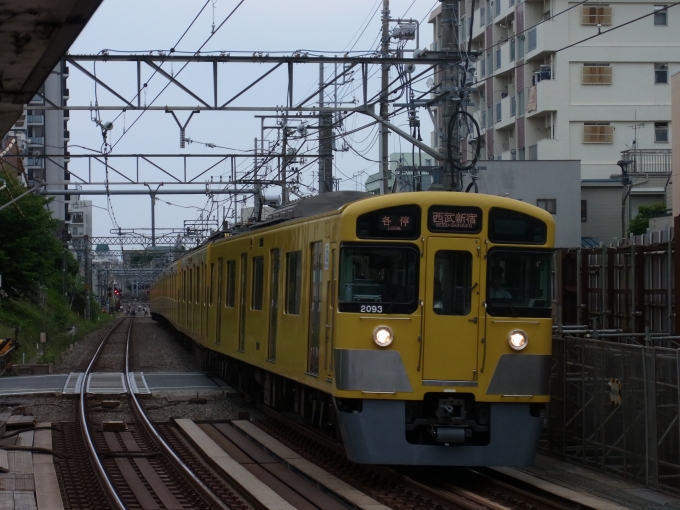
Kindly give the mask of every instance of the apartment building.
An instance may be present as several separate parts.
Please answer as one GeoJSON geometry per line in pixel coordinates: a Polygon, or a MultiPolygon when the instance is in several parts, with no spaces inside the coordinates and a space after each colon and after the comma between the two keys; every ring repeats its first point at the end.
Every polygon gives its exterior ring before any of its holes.
{"type": "Polygon", "coordinates": [[[472,15],[472,50],[479,53],[469,110],[480,124],[480,138],[471,142],[482,144],[482,159],[519,160],[580,160],[582,180],[602,180],[622,172],[617,163],[622,157],[637,160],[628,170],[636,174],[661,171],[668,174],[671,169],[636,162],[643,152],[648,161],[670,160],[670,75],[680,70],[680,14],[661,2],[641,1],[581,3],[558,0],[466,0],[460,2],[458,40],[461,49],[467,49],[472,15]]]}
{"type": "MultiPolygon", "coordinates": [[[[69,96],[67,81],[69,69],[63,60],[54,68],[38,92],[24,108],[24,112],[15,123],[7,134],[5,140],[16,138],[23,168],[18,168],[21,179],[30,187],[45,181],[47,190],[67,190],[71,179],[68,170],[68,142],[70,137],[67,125],[70,113],[66,110],[47,110],[40,108],[46,106],[65,106],[69,96]],[[48,158],[38,157],[48,155],[48,158]]],[[[67,229],[70,220],[69,211],[70,195],[56,197],[49,205],[53,218],[60,221],[62,229],[67,229]]]]}

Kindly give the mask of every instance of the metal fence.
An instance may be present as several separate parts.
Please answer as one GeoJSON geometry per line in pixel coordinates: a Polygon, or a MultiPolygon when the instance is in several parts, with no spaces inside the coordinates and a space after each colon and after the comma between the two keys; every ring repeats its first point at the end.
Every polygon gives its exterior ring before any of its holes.
{"type": "Polygon", "coordinates": [[[674,311],[676,289],[674,268],[676,255],[674,248],[673,228],[667,230],[634,237],[613,245],[590,248],[559,250],[556,255],[556,324],[578,324],[593,329],[612,329],[628,332],[644,332],[672,334],[679,329],[674,311]]]}
{"type": "Polygon", "coordinates": [[[552,456],[567,460],[650,487],[680,492],[680,425],[679,421],[680,397],[680,355],[675,340],[658,338],[655,343],[666,343],[666,347],[636,345],[634,342],[622,343],[565,334],[554,338],[551,383],[551,401],[541,446],[542,451],[552,456]]]}
{"type": "Polygon", "coordinates": [[[606,246],[556,251],[555,272],[553,362],[551,377],[551,399],[540,448],[544,453],[635,482],[645,486],[680,493],[680,319],[675,312],[675,303],[680,302],[680,274],[674,269],[680,262],[680,252],[675,249],[674,231],[680,228],[680,218],[676,218],[674,228],[634,237],[606,246]]]}
{"type": "Polygon", "coordinates": [[[648,174],[670,174],[672,167],[672,153],[671,149],[629,149],[621,153],[623,160],[632,161],[632,165],[628,169],[629,173],[648,174]]]}

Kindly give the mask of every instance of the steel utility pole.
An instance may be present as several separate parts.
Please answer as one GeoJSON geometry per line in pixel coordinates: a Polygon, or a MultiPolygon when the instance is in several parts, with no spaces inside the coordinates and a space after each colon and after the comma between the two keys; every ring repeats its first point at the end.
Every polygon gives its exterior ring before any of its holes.
{"type": "MultiPolygon", "coordinates": [[[[444,103],[439,126],[441,135],[439,151],[445,156],[441,176],[447,176],[449,168],[453,170],[450,175],[450,189],[457,191],[462,190],[462,182],[460,172],[454,169],[448,158],[449,128],[451,118],[456,110],[456,102],[448,99],[444,103]]],[[[440,24],[441,30],[441,51],[448,51],[452,52],[456,49],[454,21],[457,17],[456,2],[449,0],[441,0],[440,24]]],[[[457,86],[459,69],[455,63],[443,63],[438,66],[438,73],[440,77],[440,91],[455,91],[457,86]]],[[[450,136],[453,160],[460,163],[460,140],[458,127],[454,125],[450,136]]],[[[441,184],[447,183],[448,179],[439,178],[441,184]]],[[[455,99],[463,102],[462,98],[455,99]]],[[[449,188],[448,184],[445,188],[449,188]]]]}
{"type": "MultiPolygon", "coordinates": [[[[380,182],[380,194],[389,194],[388,184],[389,166],[389,132],[388,128],[385,124],[381,124],[380,129],[380,173],[381,177],[380,182]]],[[[389,76],[389,65],[382,64],[381,92],[380,97],[380,115],[385,122],[389,120],[388,96],[389,76]]],[[[389,21],[390,15],[389,4],[389,0],[383,0],[382,21],[382,33],[381,56],[385,58],[389,57],[389,45],[390,41],[389,28],[389,21]]]]}
{"type": "Polygon", "coordinates": [[[287,117],[284,117],[283,125],[282,152],[282,157],[280,161],[281,167],[281,174],[280,174],[282,193],[281,199],[282,201],[282,205],[286,205],[288,202],[287,175],[287,167],[288,163],[287,146],[288,131],[287,122],[287,117]]]}
{"type": "Polygon", "coordinates": [[[324,64],[320,62],[319,73],[319,108],[321,111],[319,113],[319,194],[333,192],[333,183],[332,160],[333,156],[332,147],[332,119],[333,113],[329,111],[323,111],[325,102],[324,99],[324,64]]]}
{"type": "Polygon", "coordinates": [[[90,301],[90,286],[91,282],[90,263],[90,252],[89,239],[86,234],[84,237],[85,244],[84,257],[84,269],[85,291],[85,320],[91,320],[90,301]]]}

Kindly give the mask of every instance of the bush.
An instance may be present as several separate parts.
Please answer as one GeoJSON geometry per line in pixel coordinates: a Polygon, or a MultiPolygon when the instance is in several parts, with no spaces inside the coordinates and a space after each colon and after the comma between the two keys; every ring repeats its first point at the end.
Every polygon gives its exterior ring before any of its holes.
{"type": "Polygon", "coordinates": [[[649,218],[660,213],[664,213],[666,210],[666,202],[659,202],[651,205],[642,205],[638,207],[638,213],[630,222],[628,231],[632,234],[637,235],[644,234],[649,226],[649,218]]]}

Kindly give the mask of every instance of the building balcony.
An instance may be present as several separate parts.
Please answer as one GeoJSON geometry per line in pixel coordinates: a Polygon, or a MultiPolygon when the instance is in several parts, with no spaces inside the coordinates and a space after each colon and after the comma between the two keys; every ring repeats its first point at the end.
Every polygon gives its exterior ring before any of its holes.
{"type": "Polygon", "coordinates": [[[669,175],[672,171],[672,149],[631,149],[621,152],[621,159],[625,161],[633,161],[628,167],[628,173],[635,174],[664,174],[669,175]]]}
{"type": "Polygon", "coordinates": [[[68,88],[64,88],[63,91],[63,98],[65,99],[69,99],[70,97],[70,92],[68,88]]]}
{"type": "Polygon", "coordinates": [[[498,159],[505,161],[511,161],[516,160],[518,159],[517,155],[517,151],[514,149],[510,149],[512,150],[506,150],[501,153],[498,159]]]}
{"type": "Polygon", "coordinates": [[[41,95],[37,94],[30,100],[29,104],[44,104],[44,99],[41,95]]]}
{"type": "Polygon", "coordinates": [[[44,145],[44,137],[42,136],[38,137],[34,136],[32,137],[27,137],[27,143],[29,146],[32,145],[44,145]]]}
{"type": "Polygon", "coordinates": [[[496,109],[495,128],[498,130],[506,128],[514,125],[515,119],[515,115],[512,108],[512,103],[515,96],[507,96],[502,98],[500,102],[496,104],[496,109]]]}
{"type": "Polygon", "coordinates": [[[486,16],[485,8],[481,7],[480,9],[475,10],[474,15],[473,26],[472,31],[473,40],[484,34],[486,23],[485,14],[486,16]]]}
{"type": "Polygon", "coordinates": [[[485,133],[487,127],[486,124],[486,114],[485,110],[481,108],[471,114],[479,126],[481,136],[485,133]]]}
{"type": "Polygon", "coordinates": [[[43,161],[45,161],[41,158],[27,158],[27,167],[30,168],[42,168],[43,166],[43,161]]]}
{"type": "Polygon", "coordinates": [[[542,116],[547,113],[557,111],[557,104],[559,91],[558,88],[558,83],[556,80],[544,79],[528,90],[526,97],[526,116],[529,118],[542,116]]]}
{"type": "Polygon", "coordinates": [[[514,12],[515,0],[494,0],[494,3],[499,2],[499,10],[494,4],[494,14],[496,14],[495,19],[503,19],[514,12]]]}
{"type": "Polygon", "coordinates": [[[515,63],[514,61],[515,57],[514,53],[515,41],[512,39],[500,45],[501,46],[495,50],[494,57],[495,60],[494,64],[495,74],[497,75],[514,71],[515,63]]]}
{"type": "Polygon", "coordinates": [[[560,141],[556,139],[543,139],[528,147],[526,153],[526,160],[548,160],[565,159],[560,156],[562,151],[560,145],[560,141]]]}
{"type": "Polygon", "coordinates": [[[64,130],[64,141],[69,141],[70,139],[70,131],[66,130],[64,130]]]}
{"type": "Polygon", "coordinates": [[[562,47],[562,37],[556,37],[555,31],[556,25],[556,21],[545,21],[527,32],[524,44],[525,50],[525,61],[531,61],[550,53],[553,53],[562,47]]]}
{"type": "Polygon", "coordinates": [[[44,123],[44,115],[27,115],[26,121],[27,120],[27,125],[43,125],[44,123]]]}

